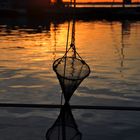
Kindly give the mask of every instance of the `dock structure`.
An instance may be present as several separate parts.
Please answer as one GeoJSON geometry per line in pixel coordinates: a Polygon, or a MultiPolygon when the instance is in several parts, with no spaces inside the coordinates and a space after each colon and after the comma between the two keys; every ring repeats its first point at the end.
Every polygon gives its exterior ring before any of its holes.
{"type": "Polygon", "coordinates": [[[114,2],[106,3],[84,3],[76,3],[76,1],[74,0],[70,2],[64,2],[61,0],[55,0],[52,4],[51,0],[34,0],[23,0],[22,3],[19,3],[19,0],[5,0],[7,1],[0,0],[0,15],[5,16],[32,16],[30,15],[37,16],[43,16],[55,18],[60,18],[58,17],[65,18],[70,17],[74,14],[76,18],[106,18],[115,19],[113,18],[120,19],[140,19],[140,6],[139,8],[140,3],[132,3],[132,1],[130,0],[123,0],[123,3],[112,3],[114,2]],[[15,2],[18,1],[17,3],[15,2]],[[115,5],[118,4],[117,6],[115,5]]]}

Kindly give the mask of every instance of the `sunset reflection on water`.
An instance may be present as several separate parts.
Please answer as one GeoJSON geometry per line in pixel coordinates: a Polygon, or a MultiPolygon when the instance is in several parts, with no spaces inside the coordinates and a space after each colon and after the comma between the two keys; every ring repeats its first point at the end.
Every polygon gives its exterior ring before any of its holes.
{"type": "MultiPolygon", "coordinates": [[[[73,104],[88,104],[90,105],[103,103],[101,104],[117,103],[122,104],[126,102],[129,104],[139,105],[138,99],[140,90],[139,85],[139,79],[140,81],[139,72],[140,70],[138,66],[140,61],[139,55],[140,49],[139,37],[140,35],[140,23],[138,22],[122,21],[124,22],[116,21],[111,22],[109,21],[79,21],[76,22],[76,43],[77,51],[89,65],[91,69],[91,74],[81,85],[77,90],[74,97],[72,99],[73,104]]],[[[52,69],[52,64],[55,59],[63,56],[65,52],[66,40],[68,25],[67,21],[63,22],[57,23],[52,22],[43,25],[39,24],[35,26],[21,25],[8,26],[2,25],[0,27],[0,53],[1,51],[0,60],[0,80],[1,82],[0,87],[1,91],[0,97],[0,101],[9,102],[20,102],[49,103],[59,103],[59,96],[61,92],[56,76],[52,69]]]]}

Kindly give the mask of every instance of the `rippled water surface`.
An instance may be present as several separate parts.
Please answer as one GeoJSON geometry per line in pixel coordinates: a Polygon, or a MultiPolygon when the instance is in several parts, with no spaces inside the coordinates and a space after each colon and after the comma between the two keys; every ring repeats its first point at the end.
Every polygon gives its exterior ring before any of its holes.
{"type": "MultiPolygon", "coordinates": [[[[76,22],[76,31],[75,33],[77,50],[80,55],[89,65],[91,69],[91,73],[89,77],[83,81],[83,82],[73,95],[71,102],[71,104],[98,105],[121,105],[140,106],[140,74],[139,76],[140,68],[139,66],[140,62],[140,22],[138,21],[98,21],[84,21],[80,20],[76,22]]],[[[52,67],[54,60],[63,56],[65,52],[66,40],[68,25],[67,21],[62,22],[40,21],[35,21],[27,19],[18,19],[12,20],[8,19],[6,22],[2,22],[0,26],[0,102],[37,103],[60,104],[60,97],[61,91],[60,86],[52,67]]]]}

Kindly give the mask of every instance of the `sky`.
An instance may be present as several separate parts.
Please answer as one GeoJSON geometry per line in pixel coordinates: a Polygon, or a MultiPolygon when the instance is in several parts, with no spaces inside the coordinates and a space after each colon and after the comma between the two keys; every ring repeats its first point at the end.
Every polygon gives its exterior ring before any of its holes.
{"type": "MultiPolygon", "coordinates": [[[[75,0],[78,2],[113,2],[113,1],[117,2],[121,2],[123,0],[75,0]]],[[[140,0],[131,0],[134,2],[140,2],[140,0]]],[[[71,1],[69,0],[64,0],[67,1],[71,1]]]]}

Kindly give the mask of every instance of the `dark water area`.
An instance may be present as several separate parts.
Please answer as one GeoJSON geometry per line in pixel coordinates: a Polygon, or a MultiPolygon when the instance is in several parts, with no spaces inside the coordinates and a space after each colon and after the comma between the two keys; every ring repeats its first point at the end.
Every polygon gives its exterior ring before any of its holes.
{"type": "MultiPolygon", "coordinates": [[[[2,103],[30,103],[39,104],[60,104],[61,89],[55,74],[52,68],[52,63],[58,58],[63,56],[65,52],[67,29],[68,31],[68,21],[64,18],[57,20],[52,19],[24,18],[0,18],[0,101],[2,103]]],[[[140,77],[139,75],[140,69],[139,65],[140,61],[140,21],[133,20],[104,20],[80,19],[76,21],[76,28],[75,37],[77,50],[82,58],[88,63],[91,69],[91,73],[87,79],[81,84],[74,94],[71,100],[71,105],[90,105],[127,106],[135,106],[140,107],[139,92],[140,94],[140,77]]],[[[83,140],[101,140],[105,139],[112,140],[139,140],[140,138],[139,132],[140,128],[140,113],[133,111],[109,111],[81,109],[81,110],[76,109],[72,111],[79,128],[83,135],[83,140]]],[[[12,108],[0,108],[0,140],[45,140],[45,134],[46,132],[57,118],[59,113],[59,109],[40,109],[12,108]]]]}

